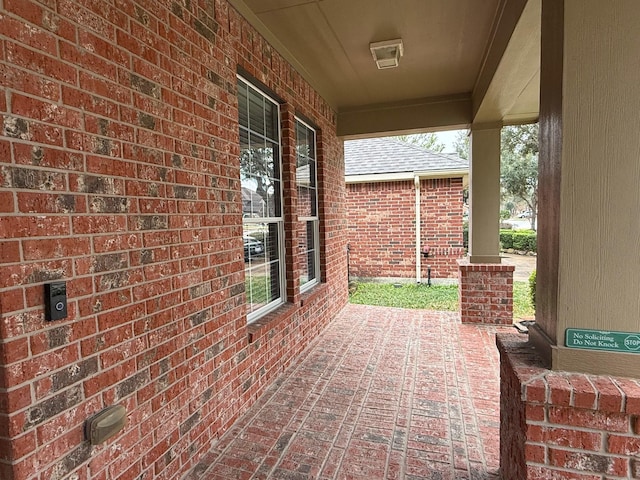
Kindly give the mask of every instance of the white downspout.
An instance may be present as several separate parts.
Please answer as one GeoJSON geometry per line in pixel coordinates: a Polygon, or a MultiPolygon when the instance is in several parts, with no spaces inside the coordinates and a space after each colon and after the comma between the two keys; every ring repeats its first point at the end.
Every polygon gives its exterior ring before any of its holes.
{"type": "Polygon", "coordinates": [[[420,242],[421,234],[420,236],[421,226],[420,203],[420,178],[418,174],[414,174],[415,196],[415,232],[416,254],[416,283],[421,283],[421,246],[420,242]]]}

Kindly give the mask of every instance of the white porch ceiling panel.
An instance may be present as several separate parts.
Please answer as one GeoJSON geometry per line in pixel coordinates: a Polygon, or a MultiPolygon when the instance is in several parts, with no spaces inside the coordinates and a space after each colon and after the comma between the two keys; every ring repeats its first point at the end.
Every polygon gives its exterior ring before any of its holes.
{"type": "MultiPolygon", "coordinates": [[[[441,111],[443,99],[453,97],[456,111],[460,110],[460,98],[469,98],[467,119],[449,115],[447,119],[429,118],[429,112],[420,111],[415,120],[404,122],[400,130],[440,129],[473,122],[471,100],[477,85],[483,85],[482,77],[495,74],[497,67],[487,71],[491,55],[495,55],[496,41],[505,36],[510,37],[518,21],[509,12],[520,12],[526,0],[231,0],[232,4],[269,39],[275,39],[274,45],[339,112],[349,116],[349,128],[345,135],[372,134],[376,132],[363,130],[390,130],[388,125],[377,127],[373,124],[359,132],[358,126],[363,117],[382,114],[388,108],[397,109],[415,102],[419,104],[433,104],[433,98],[441,111]],[[404,42],[404,54],[397,68],[378,70],[369,51],[369,43],[399,38],[404,42]],[[444,125],[453,122],[458,125],[444,125]]],[[[526,89],[518,86],[504,118],[517,117],[517,97],[526,89]]],[[[527,60],[539,64],[539,58],[527,60]]],[[[532,110],[529,98],[526,110],[532,110]]],[[[396,111],[400,119],[403,113],[396,111]]]]}

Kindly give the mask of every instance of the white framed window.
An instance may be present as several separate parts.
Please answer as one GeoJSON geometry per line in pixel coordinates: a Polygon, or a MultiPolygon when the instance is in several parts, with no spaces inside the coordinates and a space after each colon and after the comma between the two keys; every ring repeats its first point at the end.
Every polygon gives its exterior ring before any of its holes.
{"type": "Polygon", "coordinates": [[[300,119],[296,117],[296,178],[298,202],[298,223],[302,226],[296,236],[298,241],[299,256],[302,260],[299,266],[299,282],[301,291],[305,291],[318,283],[320,278],[319,230],[317,168],[316,132],[313,128],[300,119]]]}
{"type": "Polygon", "coordinates": [[[285,294],[284,230],[280,126],[280,113],[278,103],[242,78],[238,76],[238,96],[240,151],[240,170],[243,211],[243,229],[245,272],[245,287],[247,302],[247,318],[250,323],[283,303],[285,294]]]}

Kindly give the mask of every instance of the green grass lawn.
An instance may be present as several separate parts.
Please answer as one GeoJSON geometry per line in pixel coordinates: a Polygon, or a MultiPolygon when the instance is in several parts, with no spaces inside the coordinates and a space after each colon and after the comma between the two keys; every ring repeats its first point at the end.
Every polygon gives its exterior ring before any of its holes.
{"type": "MultiPolygon", "coordinates": [[[[436,285],[429,287],[424,284],[402,284],[397,288],[393,284],[377,283],[358,283],[357,291],[350,296],[350,303],[405,308],[453,311],[458,310],[458,287],[454,285],[436,285]]],[[[534,315],[534,310],[529,297],[528,286],[527,282],[514,282],[514,318],[520,318],[534,315]]]]}
{"type": "Polygon", "coordinates": [[[529,286],[527,282],[514,282],[513,293],[514,318],[519,319],[519,318],[532,317],[535,315],[535,310],[531,302],[529,290],[529,286]]]}

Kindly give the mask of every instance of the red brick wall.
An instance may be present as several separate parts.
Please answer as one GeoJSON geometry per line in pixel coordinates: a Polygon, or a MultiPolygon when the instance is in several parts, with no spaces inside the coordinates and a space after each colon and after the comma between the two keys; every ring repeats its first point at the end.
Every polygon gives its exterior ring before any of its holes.
{"type": "Polygon", "coordinates": [[[604,478],[640,478],[640,386],[637,380],[613,377],[551,371],[543,368],[540,358],[529,347],[524,337],[512,334],[500,334],[497,340],[501,361],[501,478],[530,480],[553,479],[600,480],[604,478]]]}
{"type": "Polygon", "coordinates": [[[426,278],[426,269],[429,264],[432,269],[432,278],[458,278],[458,268],[457,259],[462,258],[465,254],[463,246],[463,178],[446,178],[444,179],[433,179],[421,181],[421,195],[422,245],[428,244],[430,248],[429,258],[422,260],[422,276],[426,278]]]}
{"type": "Polygon", "coordinates": [[[335,113],[225,0],[182,1],[118,0],[3,0],[0,4],[0,260],[0,479],[178,479],[261,393],[347,301],[343,145],[335,135],[335,113]],[[283,99],[283,149],[286,225],[292,231],[297,227],[292,115],[299,112],[318,126],[323,284],[302,296],[296,288],[296,239],[287,238],[288,303],[255,326],[246,324],[236,87],[238,65],[283,99]],[[112,403],[125,406],[129,415],[125,429],[107,443],[92,448],[83,438],[84,419],[112,403]],[[43,282],[66,279],[70,314],[64,321],[46,322],[43,313],[43,282]]]}
{"type": "MultiPolygon", "coordinates": [[[[365,278],[386,277],[415,278],[415,189],[413,181],[396,181],[392,182],[360,183],[347,185],[347,215],[350,251],[350,272],[352,276],[365,278]]],[[[431,266],[432,278],[456,278],[458,273],[457,259],[463,257],[462,220],[463,209],[462,198],[462,178],[430,179],[421,181],[421,246],[429,245],[430,257],[421,261],[423,282],[427,277],[427,267],[431,266]]]]}
{"type": "Polygon", "coordinates": [[[494,264],[470,264],[467,259],[459,260],[459,284],[460,314],[462,323],[513,324],[513,274],[515,269],[514,265],[494,264]]]}

